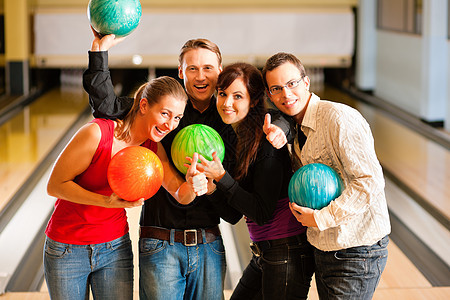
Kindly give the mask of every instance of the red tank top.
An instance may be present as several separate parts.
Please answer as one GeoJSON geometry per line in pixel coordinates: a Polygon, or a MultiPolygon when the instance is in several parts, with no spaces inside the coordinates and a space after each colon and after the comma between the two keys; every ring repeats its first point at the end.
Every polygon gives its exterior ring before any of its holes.
{"type": "MultiPolygon", "coordinates": [[[[119,208],[106,208],[98,206],[78,204],[61,199],[57,199],[54,211],[45,231],[46,235],[53,240],[63,243],[80,245],[95,244],[111,241],[122,236],[128,232],[128,224],[125,209],[119,208]]],[[[89,167],[81,174],[76,177],[74,181],[87,190],[108,196],[113,194],[107,180],[107,169],[111,159],[111,155],[114,132],[114,124],[113,120],[95,119],[91,122],[98,124],[101,130],[101,139],[89,167]]],[[[157,143],[148,140],[142,145],[156,153],[157,143]]]]}

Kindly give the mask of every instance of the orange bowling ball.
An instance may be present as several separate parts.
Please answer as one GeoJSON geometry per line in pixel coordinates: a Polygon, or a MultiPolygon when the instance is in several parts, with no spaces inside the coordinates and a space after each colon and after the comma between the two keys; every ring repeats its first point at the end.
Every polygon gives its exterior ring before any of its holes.
{"type": "Polygon", "coordinates": [[[164,175],[162,164],[158,156],[152,151],[144,147],[138,146],[132,146],[123,149],[115,154],[111,160],[107,172],[107,179],[112,190],[121,198],[128,201],[135,201],[142,198],[147,199],[153,196],[161,187],[164,175]]]}

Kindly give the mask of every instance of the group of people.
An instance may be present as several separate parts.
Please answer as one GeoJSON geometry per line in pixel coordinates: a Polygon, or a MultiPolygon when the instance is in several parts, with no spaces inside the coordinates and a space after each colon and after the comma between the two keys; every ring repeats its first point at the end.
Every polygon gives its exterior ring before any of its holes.
{"type": "Polygon", "coordinates": [[[320,299],[371,299],[387,261],[387,248],[390,226],[384,190],[383,174],[375,153],[372,135],[368,124],[357,111],[345,105],[321,99],[310,91],[310,81],[300,60],[292,54],[280,52],[269,58],[261,71],[251,64],[238,62],[223,67],[221,53],[217,45],[206,39],[191,39],[182,46],[179,57],[178,75],[184,84],[184,89],[175,79],[164,76],[151,80],[140,87],[133,98],[116,96],[108,67],[108,50],[124,39],[111,35],[101,36],[94,31],[94,39],[89,55],[89,65],[83,76],[83,82],[95,119],[80,129],[63,151],[56,162],[48,183],[48,193],[58,198],[53,214],[47,226],[44,253],[45,277],[51,299],[87,299],[91,291],[95,299],[133,299],[133,260],[125,208],[142,206],[139,245],[139,299],[222,299],[226,267],[225,250],[218,225],[221,219],[233,225],[245,217],[251,241],[252,257],[230,299],[306,299],[314,273],[320,299]],[[139,144],[154,151],[161,159],[164,169],[164,181],[162,187],[152,198],[131,202],[123,200],[113,193],[107,182],[106,170],[111,157],[122,148],[139,144]],[[324,163],[337,171],[345,185],[344,193],[323,209],[315,210],[291,204],[288,198],[288,185],[293,172],[301,166],[310,163],[324,163]],[[175,169],[171,157],[172,141],[179,130],[191,124],[203,124],[213,127],[221,136],[225,145],[225,157],[222,163],[215,153],[211,161],[197,154],[187,160],[189,168],[185,176],[175,169]],[[268,109],[268,100],[278,109],[268,109]]]}

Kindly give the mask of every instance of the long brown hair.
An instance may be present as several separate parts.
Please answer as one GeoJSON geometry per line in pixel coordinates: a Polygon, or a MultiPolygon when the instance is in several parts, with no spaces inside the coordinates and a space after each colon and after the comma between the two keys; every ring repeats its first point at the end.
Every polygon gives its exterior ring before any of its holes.
{"type": "Polygon", "coordinates": [[[153,79],[139,87],[134,96],[134,102],[131,109],[123,120],[117,120],[117,126],[114,135],[117,139],[126,141],[127,142],[131,140],[130,129],[136,117],[140,111],[140,100],[146,98],[150,107],[159,102],[162,97],[168,95],[180,100],[187,102],[187,96],[183,88],[179,82],[173,78],[166,76],[163,76],[153,79]]]}
{"type": "Polygon", "coordinates": [[[256,158],[256,154],[261,143],[263,135],[263,124],[266,111],[265,102],[265,92],[264,85],[261,73],[257,68],[250,64],[246,63],[234,63],[224,68],[218,77],[217,89],[224,90],[227,88],[238,78],[242,79],[246,87],[250,97],[250,108],[248,113],[244,119],[237,125],[236,132],[238,139],[236,147],[236,156],[235,179],[239,180],[243,178],[247,175],[249,166],[256,158]]]}

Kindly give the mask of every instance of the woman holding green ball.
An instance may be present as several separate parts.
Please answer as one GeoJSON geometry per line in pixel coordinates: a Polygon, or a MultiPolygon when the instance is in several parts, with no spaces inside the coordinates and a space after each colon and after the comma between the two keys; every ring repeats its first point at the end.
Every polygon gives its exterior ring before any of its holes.
{"type": "Polygon", "coordinates": [[[212,162],[199,155],[201,163],[197,165],[198,169],[215,182],[216,190],[207,197],[215,198],[214,201],[224,201],[245,215],[250,237],[253,241],[251,245],[253,256],[230,299],[306,299],[314,269],[313,249],[306,239],[306,228],[296,221],[289,208],[288,186],[292,173],[290,156],[286,146],[279,149],[274,148],[265,137],[263,123],[267,127],[270,122],[265,105],[265,89],[260,71],[252,65],[244,63],[235,63],[224,68],[218,79],[217,109],[223,121],[227,124],[231,124],[237,135],[236,157],[235,158],[236,166],[231,175],[224,167],[214,152],[212,162]]]}

